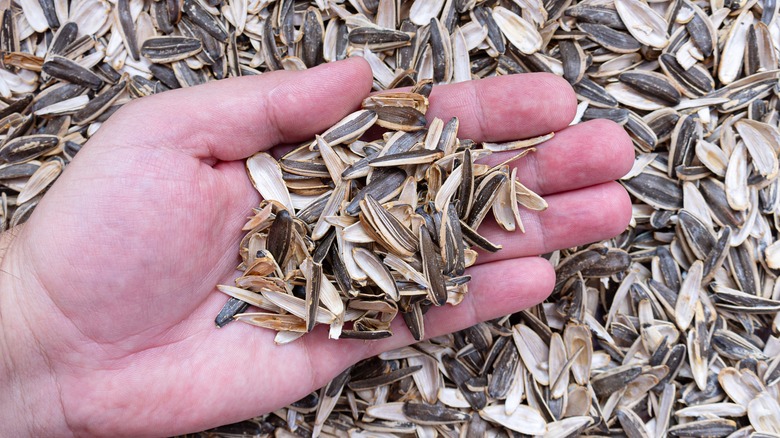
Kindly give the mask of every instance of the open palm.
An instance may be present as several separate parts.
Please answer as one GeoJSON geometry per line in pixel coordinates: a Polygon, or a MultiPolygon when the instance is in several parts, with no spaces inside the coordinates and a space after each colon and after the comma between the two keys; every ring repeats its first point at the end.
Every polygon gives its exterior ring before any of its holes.
{"type": "MultiPolygon", "coordinates": [[[[243,159],[260,150],[313,137],[356,108],[372,87],[371,71],[363,61],[354,59],[299,72],[279,72],[217,82],[190,89],[168,92],[125,105],[84,147],[14,239],[2,263],[2,329],[21,400],[16,409],[33,435],[44,432],[107,435],[166,435],[194,431],[251,417],[283,406],[321,386],[347,366],[366,357],[413,341],[403,324],[394,326],[394,337],[380,341],[328,340],[325,331],[317,331],[291,344],[274,346],[274,332],[235,323],[217,331],[212,320],[227,298],[214,290],[217,283],[229,284],[234,276],[242,224],[260,199],[245,174],[243,159]]],[[[426,334],[436,336],[539,303],[550,292],[555,278],[551,266],[537,254],[606,238],[621,232],[630,217],[629,199],[621,187],[611,181],[627,171],[632,161],[631,142],[621,128],[608,121],[590,121],[569,128],[576,102],[567,83],[552,75],[530,74],[433,88],[429,118],[460,116],[460,136],[481,141],[502,141],[561,131],[551,140],[518,164],[521,181],[546,197],[550,209],[540,214],[525,212],[526,234],[506,234],[487,221],[481,230],[487,237],[504,245],[504,251],[482,257],[469,273],[473,276],[470,294],[460,306],[432,309],[426,316],[426,334]]]]}

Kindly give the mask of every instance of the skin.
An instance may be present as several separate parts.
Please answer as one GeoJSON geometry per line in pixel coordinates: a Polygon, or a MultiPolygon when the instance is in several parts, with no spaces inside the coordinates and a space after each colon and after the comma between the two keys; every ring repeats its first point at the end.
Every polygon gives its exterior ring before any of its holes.
{"type": "MultiPolygon", "coordinates": [[[[215,284],[230,284],[238,261],[237,250],[243,223],[260,199],[245,174],[243,160],[255,152],[313,137],[355,109],[371,90],[371,70],[360,58],[297,72],[278,72],[211,83],[199,87],[163,93],[125,105],[88,142],[43,199],[26,224],[1,235],[0,242],[0,404],[0,436],[65,436],[69,435],[158,436],[197,431],[275,410],[318,388],[355,361],[413,342],[401,319],[394,321],[394,336],[383,341],[329,340],[322,329],[286,346],[273,345],[274,332],[235,323],[217,331],[212,320],[227,298],[215,290],[215,284]]],[[[478,141],[506,141],[559,131],[553,139],[516,164],[522,183],[546,197],[550,208],[543,213],[522,212],[527,233],[504,233],[487,220],[482,229],[489,239],[505,244],[502,252],[483,256],[469,272],[473,277],[469,295],[458,307],[434,308],[426,316],[426,336],[441,335],[539,303],[552,291],[554,270],[539,254],[613,237],[625,228],[631,216],[629,197],[614,180],[629,171],[633,157],[631,141],[619,125],[599,120],[568,127],[577,106],[573,92],[564,80],[548,74],[528,74],[434,87],[428,119],[460,117],[460,136],[478,141]]]]}

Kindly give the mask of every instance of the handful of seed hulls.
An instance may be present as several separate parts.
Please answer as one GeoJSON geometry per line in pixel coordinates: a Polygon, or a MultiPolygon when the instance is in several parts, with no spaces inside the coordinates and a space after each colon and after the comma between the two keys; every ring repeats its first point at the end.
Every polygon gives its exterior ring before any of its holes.
{"type": "Polygon", "coordinates": [[[234,319],[278,331],[276,343],[287,343],[312,330],[317,323],[330,325],[330,338],[381,339],[392,335],[390,324],[399,312],[416,340],[424,338],[423,314],[431,307],[462,302],[470,279],[464,270],[475,263],[478,249],[495,253],[502,247],[479,234],[478,229],[490,212],[503,230],[523,229],[519,206],[544,211],[547,202],[516,180],[516,170],[508,164],[534,150],[533,146],[551,138],[553,134],[522,141],[478,144],[457,138],[458,119],[434,119],[428,128],[425,116],[432,83],[428,80],[408,92],[385,93],[364,99],[362,109],[349,115],[314,140],[297,147],[278,161],[264,152],[248,158],[246,165],[252,182],[264,199],[244,227],[247,232],[240,245],[242,275],[235,280],[235,286],[219,285],[218,289],[231,297],[215,320],[219,328],[234,319]],[[475,162],[497,151],[517,151],[506,160],[492,166],[475,162]],[[359,139],[374,125],[388,130],[380,138],[369,142],[359,139]],[[250,304],[260,312],[245,312],[250,304]]]}

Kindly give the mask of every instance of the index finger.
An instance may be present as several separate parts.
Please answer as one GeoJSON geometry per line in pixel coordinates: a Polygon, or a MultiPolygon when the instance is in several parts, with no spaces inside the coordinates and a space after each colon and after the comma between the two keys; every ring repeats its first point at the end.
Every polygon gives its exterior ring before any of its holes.
{"type": "Polygon", "coordinates": [[[568,126],[575,116],[577,103],[575,95],[570,85],[564,79],[549,73],[529,73],[504,76],[446,85],[434,86],[430,98],[430,105],[426,116],[429,121],[436,117],[446,120],[456,115],[459,119],[458,137],[481,141],[498,142],[533,137],[560,130],[568,126]]]}

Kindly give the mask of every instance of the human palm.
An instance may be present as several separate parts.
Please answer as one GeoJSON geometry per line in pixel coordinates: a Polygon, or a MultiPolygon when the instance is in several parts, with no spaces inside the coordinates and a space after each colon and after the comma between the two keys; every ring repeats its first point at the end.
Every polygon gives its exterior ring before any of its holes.
{"type": "MultiPolygon", "coordinates": [[[[319,330],[283,347],[273,345],[274,332],[234,323],[217,331],[212,320],[227,298],[214,290],[217,283],[229,284],[234,277],[242,225],[260,199],[245,174],[243,159],[260,150],[309,139],[358,107],[371,88],[371,71],[363,61],[353,60],[326,65],[301,73],[281,72],[217,82],[192,89],[171,91],[128,104],[107,122],[76,157],[13,240],[2,262],[0,314],[11,379],[17,381],[20,398],[16,411],[32,434],[43,432],[107,435],[167,435],[199,430],[269,412],[317,389],[353,362],[414,341],[402,324],[394,323],[394,336],[383,341],[331,340],[319,330]]],[[[592,121],[569,127],[576,103],[570,87],[553,75],[535,74],[497,78],[434,88],[428,117],[460,117],[460,136],[481,141],[502,141],[560,131],[554,138],[517,164],[521,181],[546,197],[550,208],[542,213],[524,212],[526,234],[506,234],[487,221],[480,231],[505,247],[497,254],[483,255],[469,272],[473,278],[469,294],[459,307],[433,308],[426,316],[426,335],[439,335],[525,308],[545,299],[555,280],[551,265],[536,255],[609,237],[623,230],[631,214],[625,191],[612,180],[627,172],[632,160],[631,142],[621,128],[607,121],[592,121]]]]}

